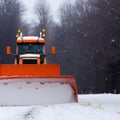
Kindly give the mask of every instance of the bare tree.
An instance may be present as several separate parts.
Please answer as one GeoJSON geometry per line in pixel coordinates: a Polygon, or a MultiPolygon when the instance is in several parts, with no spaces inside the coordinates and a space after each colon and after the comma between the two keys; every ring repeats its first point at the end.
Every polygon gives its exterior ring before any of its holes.
{"type": "Polygon", "coordinates": [[[47,2],[45,1],[47,0],[42,1],[44,0],[38,0],[36,5],[35,8],[35,13],[37,16],[39,20],[38,31],[39,33],[43,28],[46,29],[47,29],[48,25],[51,23],[51,19],[50,8],[47,2]]]}
{"type": "Polygon", "coordinates": [[[15,37],[17,29],[20,27],[20,16],[21,10],[20,3],[16,0],[9,0],[11,1],[5,0],[1,0],[0,3],[0,35],[1,37],[0,42],[1,40],[0,44],[1,60],[2,63],[9,63],[13,62],[13,58],[11,57],[8,58],[8,57],[5,52],[5,49],[6,45],[10,45],[13,46],[12,49],[13,47],[12,51],[15,51],[15,44],[16,40],[15,40],[16,38],[15,37]]]}
{"type": "MultiPolygon", "coordinates": [[[[40,23],[36,26],[35,26],[34,30],[34,34],[39,35],[40,31],[41,32],[44,27],[45,31],[46,32],[44,32],[46,36],[44,37],[46,40],[46,49],[47,47],[46,51],[49,53],[50,53],[50,49],[53,44],[53,43],[55,39],[56,30],[54,21],[53,23],[53,18],[51,13],[52,13],[49,5],[47,1],[46,0],[42,1],[44,0],[37,0],[37,2],[34,9],[35,9],[35,14],[37,15],[39,22],[40,23]]],[[[49,57],[51,56],[46,56],[50,58],[48,60],[52,59],[49,57]]],[[[48,62],[50,62],[49,60],[48,62]]]]}

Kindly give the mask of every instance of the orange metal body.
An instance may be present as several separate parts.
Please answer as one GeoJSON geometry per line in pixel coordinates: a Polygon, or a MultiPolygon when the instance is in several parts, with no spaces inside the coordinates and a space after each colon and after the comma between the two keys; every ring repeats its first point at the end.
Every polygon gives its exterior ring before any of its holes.
{"type": "Polygon", "coordinates": [[[57,64],[38,64],[40,65],[36,64],[37,65],[31,64],[20,64],[22,65],[18,64],[1,64],[0,67],[0,76],[34,76],[32,75],[37,76],[43,75],[43,76],[47,75],[48,76],[53,75],[55,76],[58,75],[56,76],[60,75],[60,66],[57,64]]]}

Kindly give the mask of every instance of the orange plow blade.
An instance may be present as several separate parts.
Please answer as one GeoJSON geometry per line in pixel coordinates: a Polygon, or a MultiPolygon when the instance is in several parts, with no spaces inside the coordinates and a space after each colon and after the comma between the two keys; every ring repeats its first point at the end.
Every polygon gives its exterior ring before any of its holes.
{"type": "Polygon", "coordinates": [[[34,69],[33,67],[32,69],[33,65],[0,65],[0,105],[31,105],[48,104],[65,103],[74,102],[78,102],[78,93],[77,89],[76,82],[73,76],[61,76],[60,73],[59,69],[59,65],[34,65],[34,69]]]}

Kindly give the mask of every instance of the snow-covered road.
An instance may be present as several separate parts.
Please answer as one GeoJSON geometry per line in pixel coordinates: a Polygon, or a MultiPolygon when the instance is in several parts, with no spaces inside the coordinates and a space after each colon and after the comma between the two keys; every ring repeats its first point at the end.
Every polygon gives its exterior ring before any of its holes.
{"type": "Polygon", "coordinates": [[[0,109],[0,120],[120,120],[120,95],[106,94],[100,94],[96,95],[79,95],[79,102],[77,103],[58,104],[53,105],[49,105],[31,106],[25,106],[9,107],[1,106],[0,109]]]}

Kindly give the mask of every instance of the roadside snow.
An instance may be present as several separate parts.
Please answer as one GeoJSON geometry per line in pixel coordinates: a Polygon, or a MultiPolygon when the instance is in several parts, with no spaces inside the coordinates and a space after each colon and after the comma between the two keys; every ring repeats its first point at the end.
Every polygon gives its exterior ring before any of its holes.
{"type": "Polygon", "coordinates": [[[52,105],[48,105],[32,106],[26,106],[8,107],[0,107],[0,120],[120,120],[120,95],[108,94],[99,94],[97,95],[79,95],[79,102],[77,103],[56,104],[52,105]]]}

